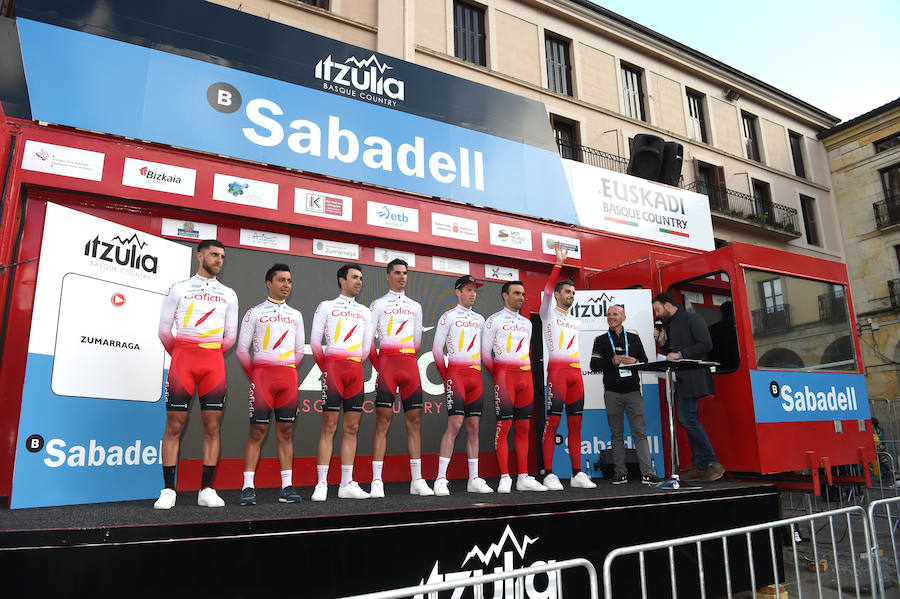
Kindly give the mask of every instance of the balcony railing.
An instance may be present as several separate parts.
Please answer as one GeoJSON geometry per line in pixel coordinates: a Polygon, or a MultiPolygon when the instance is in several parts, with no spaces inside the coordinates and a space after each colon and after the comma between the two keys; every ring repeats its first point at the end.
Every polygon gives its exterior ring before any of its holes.
{"type": "Polygon", "coordinates": [[[900,307],[900,279],[888,280],[888,288],[890,303],[892,307],[900,307]]]}
{"type": "Polygon", "coordinates": [[[586,146],[569,143],[563,140],[558,139],[556,140],[559,152],[562,158],[578,161],[593,166],[625,174],[629,159],[621,157],[586,146]]]}
{"type": "Polygon", "coordinates": [[[788,304],[780,304],[773,307],[754,310],[751,313],[752,324],[754,333],[759,334],[773,333],[783,331],[789,329],[791,325],[790,320],[790,310],[788,304]]]}
{"type": "Polygon", "coordinates": [[[831,293],[818,295],[819,319],[823,322],[840,322],[847,320],[847,305],[846,298],[842,296],[838,296],[831,293]]]}
{"type": "Polygon", "coordinates": [[[718,185],[710,185],[700,181],[694,181],[684,188],[705,195],[709,198],[710,210],[724,215],[749,221],[764,227],[774,228],[799,237],[799,222],[798,213],[796,209],[759,198],[718,185]]]}
{"type": "Polygon", "coordinates": [[[873,203],[873,207],[875,215],[876,228],[881,228],[892,225],[900,224],[900,196],[893,196],[878,202],[873,203]]]}

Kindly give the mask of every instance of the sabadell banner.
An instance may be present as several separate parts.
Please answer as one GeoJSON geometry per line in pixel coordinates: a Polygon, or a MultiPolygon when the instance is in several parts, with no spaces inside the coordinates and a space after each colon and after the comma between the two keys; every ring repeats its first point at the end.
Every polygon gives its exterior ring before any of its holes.
{"type": "Polygon", "coordinates": [[[169,358],[157,337],[158,319],[145,317],[159,313],[162,300],[171,282],[189,278],[192,254],[188,247],[57,205],[47,204],[24,382],[10,507],[15,508],[150,498],[158,494],[161,459],[160,440],[165,419],[164,384],[169,358]]]}

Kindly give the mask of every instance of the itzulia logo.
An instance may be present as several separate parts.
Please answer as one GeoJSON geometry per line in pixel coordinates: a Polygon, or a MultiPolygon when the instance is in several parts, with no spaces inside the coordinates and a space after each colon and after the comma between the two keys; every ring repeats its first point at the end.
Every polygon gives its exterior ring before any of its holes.
{"type": "MultiPolygon", "coordinates": [[[[442,571],[440,561],[436,560],[427,578],[421,579],[419,584],[429,584],[450,581],[460,581],[485,574],[509,572],[516,569],[553,564],[556,559],[538,560],[527,563],[525,556],[530,547],[539,542],[539,537],[532,538],[523,533],[521,542],[508,524],[498,541],[490,544],[486,550],[482,550],[478,545],[474,545],[463,558],[461,568],[453,571],[442,571]],[[470,569],[465,569],[468,563],[470,569]]],[[[484,588],[487,584],[475,590],[475,596],[492,597],[496,599],[508,598],[539,599],[557,599],[562,597],[562,585],[558,571],[545,574],[533,574],[517,579],[508,579],[495,582],[491,591],[484,588]]],[[[424,599],[424,595],[418,594],[413,599],[424,599]]],[[[462,596],[457,591],[452,597],[462,596]]]]}
{"type": "Polygon", "coordinates": [[[100,261],[115,264],[150,273],[157,273],[158,258],[148,253],[141,253],[149,244],[140,240],[136,233],[124,239],[117,235],[109,241],[99,240],[99,234],[85,244],[84,255],[100,261]]]}
{"type": "Polygon", "coordinates": [[[331,55],[319,61],[315,68],[315,77],[326,82],[355,88],[360,91],[369,92],[400,101],[405,100],[405,82],[392,77],[384,77],[385,71],[394,69],[381,61],[373,54],[369,57],[361,61],[355,57],[351,56],[342,63],[334,62],[331,55]]]}
{"type": "Polygon", "coordinates": [[[584,304],[575,302],[571,307],[571,314],[580,318],[600,318],[606,316],[607,310],[614,297],[604,293],[599,297],[590,299],[584,304]]]}

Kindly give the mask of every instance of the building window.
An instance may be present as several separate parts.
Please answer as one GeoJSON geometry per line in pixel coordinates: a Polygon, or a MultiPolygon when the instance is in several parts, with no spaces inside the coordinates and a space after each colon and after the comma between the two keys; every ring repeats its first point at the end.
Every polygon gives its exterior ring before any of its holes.
{"type": "Polygon", "coordinates": [[[801,210],[803,219],[807,243],[818,246],[821,246],[816,218],[816,213],[815,198],[800,194],[800,200],[801,210]]]}
{"type": "Polygon", "coordinates": [[[761,163],[758,139],[758,130],[757,117],[747,112],[741,111],[744,143],[747,158],[761,163]]]}
{"type": "Polygon", "coordinates": [[[896,133],[892,135],[874,142],[875,152],[878,153],[886,151],[896,147],[900,146],[900,133],[896,133]]]}
{"type": "Polygon", "coordinates": [[[788,132],[793,163],[795,174],[799,177],[806,178],[805,168],[804,165],[803,138],[801,134],[789,130],[788,132]]]}
{"type": "Polygon", "coordinates": [[[880,171],[881,178],[885,197],[886,200],[895,202],[900,201],[900,164],[896,164],[880,171]]]}
{"type": "Polygon", "coordinates": [[[547,65],[548,88],[552,91],[571,96],[573,95],[571,77],[571,65],[569,53],[569,43],[566,41],[547,34],[545,40],[546,57],[547,65]]]}
{"type": "Polygon", "coordinates": [[[706,143],[708,142],[706,120],[703,106],[704,100],[704,96],[698,92],[688,89],[686,93],[688,105],[689,117],[689,130],[688,132],[692,139],[706,143]]]}
{"type": "Polygon", "coordinates": [[[300,0],[300,2],[313,6],[327,10],[331,9],[329,8],[330,0],[300,0]]]}
{"type": "Polygon", "coordinates": [[[621,70],[623,89],[624,110],[626,116],[642,121],[646,121],[644,107],[644,95],[642,85],[642,80],[643,72],[641,69],[622,63],[621,70]]]}
{"type": "Polygon", "coordinates": [[[578,126],[577,122],[552,114],[550,116],[551,124],[561,158],[580,161],[580,147],[578,135],[578,126]]]}
{"type": "Polygon", "coordinates": [[[455,56],[463,60],[486,67],[485,41],[486,37],[485,22],[485,9],[459,0],[454,0],[454,36],[455,56]]]}
{"type": "Polygon", "coordinates": [[[758,221],[768,224],[774,224],[774,207],[772,202],[771,189],[769,183],[753,179],[752,182],[752,188],[754,200],[754,215],[758,221]]]}

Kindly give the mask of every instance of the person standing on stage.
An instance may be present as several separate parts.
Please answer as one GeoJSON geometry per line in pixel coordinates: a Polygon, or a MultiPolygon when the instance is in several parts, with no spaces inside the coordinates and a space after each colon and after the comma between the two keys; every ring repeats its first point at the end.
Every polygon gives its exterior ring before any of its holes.
{"type": "Polygon", "coordinates": [[[240,505],[256,505],[256,495],[254,478],[262,444],[268,430],[271,414],[275,413],[278,458],[281,471],[281,490],[278,501],[285,503],[299,502],[301,498],[292,481],[293,447],[293,430],[298,407],[298,378],[297,369],[304,355],[305,335],[302,314],[285,303],[293,288],[290,268],[285,264],[274,264],[266,273],[265,283],[268,291],[266,300],[247,311],[241,325],[236,351],[239,362],[250,380],[249,405],[250,429],[244,452],[244,480],[240,505]]]}
{"type": "Polygon", "coordinates": [[[167,352],[172,356],[166,384],[166,421],[161,447],[164,487],[154,505],[155,509],[171,509],[176,503],[175,478],[180,441],[195,388],[198,393],[202,416],[203,450],[201,489],[198,495],[198,505],[202,507],[221,507],[225,505],[212,486],[220,449],[219,431],[226,393],[224,354],[235,343],[238,315],[238,299],[234,291],[216,279],[223,266],[225,255],[224,245],[215,239],[201,241],[197,249],[198,271],[192,278],[175,284],[169,290],[162,304],[158,335],[167,352]]]}
{"type": "Polygon", "coordinates": [[[579,319],[569,311],[574,301],[575,293],[574,281],[567,279],[558,281],[564,263],[568,253],[557,241],[554,246],[556,261],[543,291],[540,312],[543,325],[543,336],[548,349],[547,362],[547,416],[542,438],[542,449],[544,466],[546,473],[543,483],[549,490],[564,490],[557,475],[552,472],[553,455],[555,447],[555,436],[565,406],[567,416],[568,434],[568,446],[572,467],[570,485],[574,488],[595,488],[596,484],[581,469],[581,424],[584,401],[584,390],[579,353],[579,319]]]}
{"type": "MultiPolygon", "coordinates": [[[[677,417],[687,434],[692,456],[693,467],[681,475],[682,480],[711,482],[723,478],[725,470],[718,460],[704,429],[699,421],[698,410],[701,399],[711,396],[714,392],[712,375],[708,367],[679,371],[676,376],[675,393],[677,417]]],[[[712,342],[705,322],[700,315],[686,310],[675,302],[674,298],[668,293],[660,293],[653,298],[654,317],[663,322],[663,328],[657,335],[657,344],[668,360],[677,360],[682,358],[704,360],[712,347],[712,342]]]]}
{"type": "Polygon", "coordinates": [[[625,310],[621,304],[614,304],[607,309],[608,333],[595,337],[590,364],[591,372],[603,372],[604,398],[610,432],[614,466],[614,474],[610,481],[614,485],[628,483],[625,455],[624,430],[624,418],[627,414],[642,476],[642,484],[653,485],[664,481],[654,473],[651,462],[649,445],[645,432],[645,418],[640,376],[636,371],[621,369],[620,365],[628,365],[648,361],[639,336],[624,330],[625,310]]]}
{"type": "Polygon", "coordinates": [[[353,479],[353,467],[357,445],[357,437],[364,395],[364,383],[362,361],[368,356],[373,334],[371,315],[368,308],[357,303],[355,299],[362,287],[362,270],[358,264],[346,264],[337,271],[337,278],[341,293],[337,298],[321,302],[316,310],[311,328],[310,345],[315,361],[322,373],[323,417],[317,452],[317,481],[311,501],[325,501],[327,497],[327,476],[332,455],[333,441],[341,408],[344,412],[341,446],[341,481],[338,493],[338,498],[366,499],[370,497],[353,479]],[[323,349],[322,336],[326,338],[327,348],[323,349]]]}
{"type": "Polygon", "coordinates": [[[512,485],[508,467],[508,438],[511,425],[515,422],[515,447],[518,471],[516,486],[517,491],[548,491],[546,487],[527,473],[533,403],[533,383],[531,377],[530,346],[532,327],[530,320],[518,313],[524,303],[525,295],[524,284],[520,281],[512,281],[504,284],[501,289],[504,308],[487,319],[483,329],[481,346],[482,362],[494,380],[495,402],[497,416],[495,448],[500,476],[498,493],[510,493],[512,485]]]}
{"type": "Polygon", "coordinates": [[[376,386],[376,420],[374,433],[372,462],[373,478],[370,495],[377,498],[384,497],[382,474],[388,431],[393,413],[393,403],[398,389],[402,400],[405,417],[411,477],[410,495],[429,496],[435,494],[421,475],[421,416],[423,408],[423,393],[416,356],[421,344],[422,332],[422,309],[419,303],[407,297],[405,293],[408,276],[408,264],[400,259],[394,259],[386,265],[386,276],[390,292],[372,302],[370,309],[378,348],[372,343],[369,356],[370,362],[377,371],[376,386]]]}
{"type": "Polygon", "coordinates": [[[436,328],[432,349],[435,364],[445,385],[448,420],[446,430],[441,439],[437,478],[434,485],[434,493],[439,496],[450,495],[446,473],[452,456],[455,440],[465,419],[468,474],[467,491],[471,493],[493,493],[486,481],[478,476],[479,440],[479,427],[483,404],[483,388],[481,372],[481,337],[484,318],[472,309],[477,295],[477,288],[482,286],[470,274],[458,278],[455,284],[455,291],[459,304],[442,315],[436,328]],[[444,345],[447,349],[447,364],[444,358],[444,345]]]}

